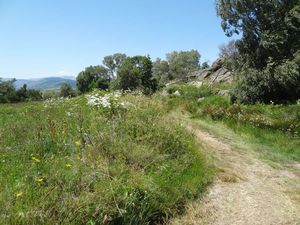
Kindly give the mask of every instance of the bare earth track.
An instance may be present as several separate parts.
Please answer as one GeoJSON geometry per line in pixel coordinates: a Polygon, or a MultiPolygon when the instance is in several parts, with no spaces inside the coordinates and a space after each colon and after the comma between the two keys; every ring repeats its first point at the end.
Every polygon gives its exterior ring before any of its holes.
{"type": "Polygon", "coordinates": [[[191,203],[187,207],[187,213],[180,218],[173,219],[170,224],[178,224],[194,225],[198,224],[213,225],[296,225],[300,224],[300,183],[299,168],[289,169],[276,169],[259,159],[255,153],[251,151],[244,151],[240,149],[229,140],[225,138],[217,137],[207,132],[189,125],[187,129],[191,130],[199,141],[207,150],[212,151],[215,158],[214,161],[219,172],[214,184],[209,188],[208,192],[203,198],[191,203]]]}

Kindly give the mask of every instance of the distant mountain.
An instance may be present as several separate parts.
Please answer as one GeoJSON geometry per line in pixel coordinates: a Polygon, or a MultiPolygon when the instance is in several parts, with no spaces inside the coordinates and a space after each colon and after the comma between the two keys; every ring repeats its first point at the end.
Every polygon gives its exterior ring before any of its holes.
{"type": "Polygon", "coordinates": [[[20,88],[21,87],[25,84],[27,84],[27,88],[31,89],[46,90],[52,89],[53,90],[58,90],[63,83],[65,83],[69,84],[74,88],[76,88],[76,82],[74,78],[70,77],[45,77],[47,78],[33,79],[17,79],[15,83],[14,84],[16,88],[20,88]]]}

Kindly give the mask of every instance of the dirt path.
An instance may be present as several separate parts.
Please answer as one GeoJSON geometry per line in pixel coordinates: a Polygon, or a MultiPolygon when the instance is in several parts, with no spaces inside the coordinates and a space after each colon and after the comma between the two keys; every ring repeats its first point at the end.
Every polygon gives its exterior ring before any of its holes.
{"type": "Polygon", "coordinates": [[[236,145],[230,144],[231,140],[227,140],[223,138],[214,136],[207,132],[191,126],[187,128],[191,130],[206,149],[212,151],[215,158],[214,161],[219,172],[216,180],[207,193],[204,198],[191,203],[187,207],[187,214],[172,221],[171,224],[176,225],[182,224],[191,225],[201,224],[210,225],[291,225],[300,224],[300,178],[299,174],[285,169],[275,169],[267,164],[258,159],[254,152],[237,149],[236,145]]]}

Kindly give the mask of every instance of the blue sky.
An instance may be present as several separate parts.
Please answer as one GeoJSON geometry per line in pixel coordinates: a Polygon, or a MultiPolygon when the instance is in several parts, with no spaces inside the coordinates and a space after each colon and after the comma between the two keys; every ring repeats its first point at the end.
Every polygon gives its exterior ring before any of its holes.
{"type": "Polygon", "coordinates": [[[184,50],[197,49],[202,56],[201,61],[212,61],[217,58],[219,45],[228,41],[220,26],[220,19],[216,16],[214,0],[86,0],[0,0],[0,77],[33,78],[51,76],[75,76],[87,66],[100,64],[104,56],[119,52],[129,55],[145,55],[149,54],[152,59],[159,57],[164,58],[166,53],[176,50],[184,50]]]}

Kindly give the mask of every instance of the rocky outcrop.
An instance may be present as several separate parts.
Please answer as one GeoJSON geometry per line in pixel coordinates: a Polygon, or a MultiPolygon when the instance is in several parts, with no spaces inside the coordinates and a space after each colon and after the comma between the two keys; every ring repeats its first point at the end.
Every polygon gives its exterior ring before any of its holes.
{"type": "Polygon", "coordinates": [[[211,86],[215,84],[227,81],[227,82],[231,82],[232,80],[232,72],[227,69],[223,66],[224,64],[224,60],[223,58],[219,58],[214,62],[210,68],[205,69],[197,71],[191,74],[189,77],[190,82],[196,82],[194,81],[202,82],[207,81],[205,82],[209,84],[209,86],[211,86]]]}

